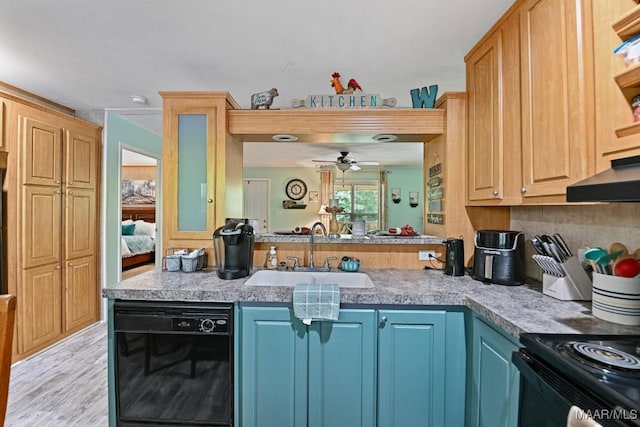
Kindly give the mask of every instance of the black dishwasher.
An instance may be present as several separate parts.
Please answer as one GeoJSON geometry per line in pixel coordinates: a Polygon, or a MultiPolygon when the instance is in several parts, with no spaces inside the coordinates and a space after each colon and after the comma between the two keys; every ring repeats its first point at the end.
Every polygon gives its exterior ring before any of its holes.
{"type": "Polygon", "coordinates": [[[179,426],[233,426],[233,305],[222,303],[116,301],[114,308],[116,389],[116,409],[118,426],[170,425],[179,426]]]}

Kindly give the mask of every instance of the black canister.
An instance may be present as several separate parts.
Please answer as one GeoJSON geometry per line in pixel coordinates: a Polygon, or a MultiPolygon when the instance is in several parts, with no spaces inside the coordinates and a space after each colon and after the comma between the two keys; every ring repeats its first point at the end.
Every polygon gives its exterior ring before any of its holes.
{"type": "Polygon", "coordinates": [[[449,239],[444,241],[445,245],[445,259],[444,274],[455,276],[464,276],[464,243],[462,239],[449,239]]]}

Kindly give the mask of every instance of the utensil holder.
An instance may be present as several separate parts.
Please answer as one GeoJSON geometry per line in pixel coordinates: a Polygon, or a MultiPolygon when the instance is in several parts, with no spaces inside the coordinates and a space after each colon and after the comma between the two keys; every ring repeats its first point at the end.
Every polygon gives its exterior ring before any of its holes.
{"type": "Polygon", "coordinates": [[[640,324],[640,276],[629,278],[602,274],[593,272],[593,288],[592,311],[593,316],[608,321],[619,324],[636,326],[640,324]]]}
{"type": "Polygon", "coordinates": [[[551,257],[540,255],[534,255],[533,258],[543,271],[543,293],[554,298],[567,301],[574,300],[588,301],[592,299],[592,283],[577,257],[573,256],[561,263],[558,262],[551,257]]]}

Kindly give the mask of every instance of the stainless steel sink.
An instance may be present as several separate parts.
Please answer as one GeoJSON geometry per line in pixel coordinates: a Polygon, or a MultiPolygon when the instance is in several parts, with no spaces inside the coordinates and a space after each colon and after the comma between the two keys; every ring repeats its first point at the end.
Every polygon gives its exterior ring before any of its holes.
{"type": "Polygon", "coordinates": [[[344,288],[373,288],[374,284],[366,273],[352,272],[297,272],[285,271],[261,270],[254,273],[244,284],[248,286],[292,286],[303,283],[334,283],[344,288]]]}

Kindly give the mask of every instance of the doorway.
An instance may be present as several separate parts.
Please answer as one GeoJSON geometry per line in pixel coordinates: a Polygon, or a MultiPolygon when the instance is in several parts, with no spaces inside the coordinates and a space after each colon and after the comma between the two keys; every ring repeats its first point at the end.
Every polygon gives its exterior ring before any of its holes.
{"type": "Polygon", "coordinates": [[[254,219],[258,219],[259,228],[253,232],[258,233],[267,233],[269,230],[269,218],[270,180],[265,178],[253,178],[249,179],[243,179],[243,214],[245,218],[254,219]]]}
{"type": "Polygon", "coordinates": [[[119,254],[121,269],[121,279],[129,278],[154,268],[161,258],[157,253],[158,232],[160,228],[157,219],[157,194],[160,172],[158,165],[158,159],[130,147],[121,147],[120,189],[121,222],[119,254]]]}

